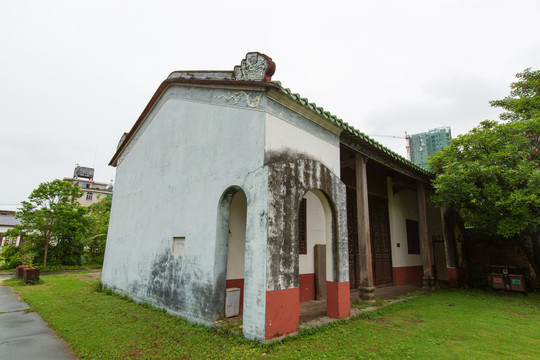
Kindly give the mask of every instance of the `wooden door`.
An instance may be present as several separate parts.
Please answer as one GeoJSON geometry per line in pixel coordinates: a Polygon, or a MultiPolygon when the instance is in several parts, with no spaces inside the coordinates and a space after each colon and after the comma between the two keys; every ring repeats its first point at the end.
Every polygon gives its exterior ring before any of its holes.
{"type": "Polygon", "coordinates": [[[357,211],[356,190],[352,188],[347,188],[346,192],[347,208],[347,220],[348,236],[349,270],[349,276],[350,288],[354,289],[358,287],[357,279],[358,271],[358,236],[357,215],[357,211]]]}
{"type": "Polygon", "coordinates": [[[379,197],[369,196],[369,208],[370,230],[372,257],[372,261],[374,284],[376,286],[393,284],[392,270],[391,247],[388,208],[388,204],[387,200],[379,197]]]}

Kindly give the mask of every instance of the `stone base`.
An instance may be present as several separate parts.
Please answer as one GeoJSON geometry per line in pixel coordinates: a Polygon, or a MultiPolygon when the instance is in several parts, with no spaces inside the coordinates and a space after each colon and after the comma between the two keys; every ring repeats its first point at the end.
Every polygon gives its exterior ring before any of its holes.
{"type": "Polygon", "coordinates": [[[375,291],[375,287],[371,286],[367,287],[358,287],[359,292],[359,296],[362,300],[371,301],[369,300],[374,300],[375,296],[374,291],[375,291]]]}
{"type": "Polygon", "coordinates": [[[435,285],[435,280],[433,277],[429,276],[430,277],[423,277],[423,289],[431,290],[434,289],[435,285]]]}

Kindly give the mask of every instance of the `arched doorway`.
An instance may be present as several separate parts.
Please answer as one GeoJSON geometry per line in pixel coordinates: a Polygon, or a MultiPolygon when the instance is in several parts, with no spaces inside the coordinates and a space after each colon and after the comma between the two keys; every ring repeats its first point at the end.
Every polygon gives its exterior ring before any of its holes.
{"type": "Polygon", "coordinates": [[[218,309],[223,309],[219,312],[227,316],[239,315],[243,312],[245,260],[246,221],[247,207],[247,200],[245,192],[239,186],[232,186],[225,190],[221,197],[218,205],[217,224],[217,231],[215,253],[215,293],[216,305],[218,309]]]}
{"type": "Polygon", "coordinates": [[[232,199],[230,209],[228,241],[227,258],[226,285],[226,290],[236,289],[240,289],[239,306],[239,314],[243,314],[244,282],[245,256],[246,222],[247,204],[246,194],[241,190],[236,193],[232,199]]]}
{"type": "Polygon", "coordinates": [[[326,299],[326,266],[327,228],[326,223],[325,210],[319,198],[314,191],[308,191],[301,200],[298,215],[298,251],[299,259],[298,263],[299,271],[299,301],[322,300],[326,299]]]}

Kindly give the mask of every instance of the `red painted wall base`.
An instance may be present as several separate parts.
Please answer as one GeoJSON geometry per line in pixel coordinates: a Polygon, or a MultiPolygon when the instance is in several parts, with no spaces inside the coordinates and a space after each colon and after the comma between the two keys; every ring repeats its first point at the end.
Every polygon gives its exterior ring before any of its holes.
{"type": "Polygon", "coordinates": [[[466,268],[464,267],[460,267],[456,268],[447,268],[448,274],[448,282],[449,286],[454,287],[456,287],[460,285],[465,283],[466,279],[466,268]]]}
{"type": "Polygon", "coordinates": [[[243,307],[244,287],[244,279],[227,279],[226,282],[226,288],[234,288],[232,287],[240,288],[240,299],[239,310],[239,314],[243,314],[243,307]]]}
{"type": "Polygon", "coordinates": [[[448,285],[451,287],[456,287],[459,285],[458,278],[458,272],[456,268],[447,268],[448,278],[448,285]]]}
{"type": "Polygon", "coordinates": [[[311,273],[312,274],[299,274],[299,292],[300,302],[306,301],[315,300],[315,274],[311,273]]]}
{"type": "Polygon", "coordinates": [[[349,282],[336,282],[326,281],[327,295],[327,316],[340,319],[349,317],[350,313],[350,287],[349,282]]]}
{"type": "Polygon", "coordinates": [[[423,280],[423,265],[417,266],[393,267],[393,281],[395,286],[415,283],[421,283],[423,280]]]}
{"type": "Polygon", "coordinates": [[[299,323],[299,288],[291,288],[289,289],[266,291],[266,309],[265,332],[265,338],[266,340],[293,332],[298,331],[299,323]]]}

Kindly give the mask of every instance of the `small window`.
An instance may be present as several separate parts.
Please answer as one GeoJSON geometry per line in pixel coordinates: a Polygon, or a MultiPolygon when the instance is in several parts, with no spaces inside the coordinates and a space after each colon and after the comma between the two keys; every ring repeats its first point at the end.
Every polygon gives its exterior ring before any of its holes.
{"type": "Polygon", "coordinates": [[[90,200],[91,201],[93,197],[93,193],[87,193],[86,200],[90,200]]]}
{"type": "Polygon", "coordinates": [[[419,223],[417,221],[406,219],[407,240],[408,250],[408,254],[420,254],[419,228],[419,223]]]}
{"type": "Polygon", "coordinates": [[[184,255],[185,241],[185,237],[173,237],[173,254],[178,255],[184,255]]]}
{"type": "Polygon", "coordinates": [[[300,203],[298,219],[299,235],[299,254],[307,254],[307,226],[307,210],[306,199],[304,198],[300,203]]]}
{"type": "Polygon", "coordinates": [[[83,186],[84,189],[86,189],[90,187],[90,184],[86,183],[84,183],[83,186]]]}

